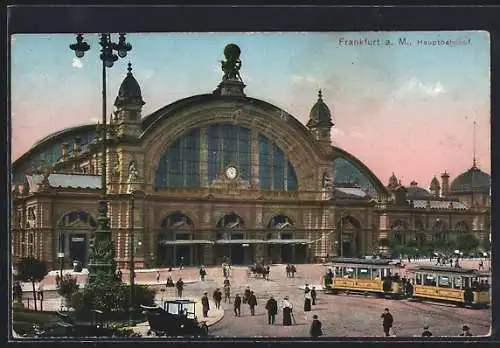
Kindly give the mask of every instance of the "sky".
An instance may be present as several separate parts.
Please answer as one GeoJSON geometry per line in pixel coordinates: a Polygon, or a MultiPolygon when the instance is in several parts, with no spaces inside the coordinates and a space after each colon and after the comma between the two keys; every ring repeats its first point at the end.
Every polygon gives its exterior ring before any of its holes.
{"type": "MultiPolygon", "coordinates": [[[[474,150],[478,167],[490,174],[490,39],[488,33],[481,31],[447,32],[214,33],[128,33],[127,38],[133,47],[125,59],[119,59],[107,73],[108,115],[114,109],[113,104],[121,82],[127,73],[127,63],[132,62],[133,73],[141,87],[144,101],[143,117],[179,99],[198,94],[211,93],[221,80],[220,62],[225,44],[236,43],[241,49],[242,68],[240,72],[246,85],[246,96],[267,101],[283,109],[305,124],[321,88],[324,101],[331,110],[334,124],[332,131],[333,144],[351,153],[369,167],[385,185],[393,171],[405,186],[414,180],[427,189],[432,178],[446,170],[453,178],[472,166],[474,150]]],[[[68,47],[76,41],[74,34],[19,34],[11,36],[11,79],[12,161],[16,160],[38,140],[53,132],[72,126],[99,122],[102,112],[102,86],[98,34],[83,35],[92,48],[79,60],[68,47]]]]}

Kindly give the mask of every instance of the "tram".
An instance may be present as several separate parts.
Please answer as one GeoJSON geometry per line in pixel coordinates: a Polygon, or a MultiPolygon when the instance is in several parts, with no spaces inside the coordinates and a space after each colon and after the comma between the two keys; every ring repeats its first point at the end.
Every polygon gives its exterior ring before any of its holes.
{"type": "Polygon", "coordinates": [[[381,297],[389,297],[395,299],[402,299],[404,296],[404,290],[398,272],[398,266],[395,261],[386,259],[339,258],[334,258],[328,266],[329,270],[324,277],[324,285],[326,293],[337,294],[340,292],[351,293],[375,294],[381,297]]]}
{"type": "Polygon", "coordinates": [[[412,274],[413,292],[411,296],[413,299],[441,301],[472,308],[481,308],[488,307],[490,302],[490,286],[488,282],[490,275],[489,273],[479,272],[473,269],[445,267],[441,266],[427,266],[421,265],[411,270],[412,274]]]}

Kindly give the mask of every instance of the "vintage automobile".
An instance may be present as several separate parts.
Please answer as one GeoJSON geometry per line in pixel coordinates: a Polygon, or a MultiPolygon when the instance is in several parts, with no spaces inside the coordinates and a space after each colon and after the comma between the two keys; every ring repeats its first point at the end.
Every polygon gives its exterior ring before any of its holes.
{"type": "Polygon", "coordinates": [[[153,334],[157,336],[183,336],[204,337],[208,336],[208,327],[205,321],[199,322],[196,316],[195,309],[195,301],[184,299],[177,299],[173,300],[167,300],[163,302],[163,309],[159,306],[141,306],[147,318],[150,328],[147,334],[149,335],[153,334]]]}

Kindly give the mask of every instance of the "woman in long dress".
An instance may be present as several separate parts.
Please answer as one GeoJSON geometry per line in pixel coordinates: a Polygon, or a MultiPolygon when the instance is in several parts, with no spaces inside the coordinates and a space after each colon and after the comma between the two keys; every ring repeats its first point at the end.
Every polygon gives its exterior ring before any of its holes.
{"type": "Polygon", "coordinates": [[[286,295],[282,303],[283,311],[283,326],[288,326],[292,325],[292,305],[289,301],[289,297],[287,296],[286,295]]]}
{"type": "Polygon", "coordinates": [[[311,292],[308,286],[306,284],[304,295],[304,312],[310,312],[311,310],[311,298],[312,300],[311,292]]]}

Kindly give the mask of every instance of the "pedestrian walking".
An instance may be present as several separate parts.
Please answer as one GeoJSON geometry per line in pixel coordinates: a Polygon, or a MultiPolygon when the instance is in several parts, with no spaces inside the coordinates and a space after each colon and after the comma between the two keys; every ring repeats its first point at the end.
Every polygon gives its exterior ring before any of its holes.
{"type": "Polygon", "coordinates": [[[230,286],[229,284],[225,284],[224,287],[224,300],[225,304],[227,302],[231,303],[230,298],[230,286]]]}
{"type": "Polygon", "coordinates": [[[246,304],[250,295],[251,295],[251,290],[249,286],[247,286],[244,292],[243,300],[243,304],[246,304]]]}
{"type": "Polygon", "coordinates": [[[208,317],[208,312],[210,309],[208,296],[208,292],[205,291],[204,294],[201,299],[202,308],[203,316],[204,318],[208,317]]]}
{"type": "Polygon", "coordinates": [[[253,291],[251,291],[251,293],[248,299],[248,304],[250,308],[251,316],[254,316],[255,314],[255,307],[257,304],[257,300],[255,295],[253,291]]]}
{"type": "Polygon", "coordinates": [[[431,331],[429,331],[429,326],[425,325],[427,326],[424,326],[424,330],[421,335],[423,337],[432,337],[432,335],[433,335],[431,331]]]}
{"type": "Polygon", "coordinates": [[[184,269],[184,258],[183,255],[180,259],[180,265],[179,269],[182,270],[184,269]]]}
{"type": "Polygon", "coordinates": [[[388,337],[390,336],[390,329],[392,328],[393,324],[393,317],[388,308],[386,308],[385,307],[384,312],[381,316],[382,319],[383,317],[383,328],[385,336],[388,337]]]}
{"type": "Polygon", "coordinates": [[[199,272],[201,280],[201,281],[205,281],[206,271],[204,266],[202,265],[199,272]]]}
{"type": "Polygon", "coordinates": [[[317,315],[313,315],[313,320],[311,324],[310,331],[310,336],[315,339],[316,339],[323,335],[322,329],[322,325],[321,321],[318,320],[318,316],[317,315]]]}
{"type": "Polygon", "coordinates": [[[60,285],[59,284],[61,280],[61,276],[58,271],[56,274],[56,285],[60,285]]]}
{"type": "Polygon", "coordinates": [[[182,298],[183,289],[184,283],[182,279],[183,278],[179,278],[176,284],[177,292],[178,297],[182,298]]]}
{"type": "Polygon", "coordinates": [[[314,285],[311,290],[311,293],[312,305],[316,305],[317,295],[317,293],[314,285]]]}
{"type": "Polygon", "coordinates": [[[123,280],[123,274],[121,270],[119,269],[118,268],[117,274],[117,278],[121,281],[123,280]]]}
{"type": "Polygon", "coordinates": [[[38,299],[41,301],[43,301],[44,297],[44,289],[43,289],[44,287],[42,283],[39,283],[38,288],[38,299]]]}
{"type": "Polygon", "coordinates": [[[234,301],[234,306],[233,304],[235,316],[241,316],[240,307],[241,309],[241,304],[242,300],[239,294],[236,294],[234,301]]]}
{"type": "Polygon", "coordinates": [[[463,325],[462,330],[462,334],[461,332],[459,336],[461,336],[468,337],[473,336],[470,331],[470,329],[467,325],[463,325]]]}
{"type": "Polygon", "coordinates": [[[160,281],[160,273],[158,270],[156,273],[156,282],[159,283],[160,281]]]}
{"type": "Polygon", "coordinates": [[[277,301],[275,300],[273,296],[271,296],[269,300],[267,302],[265,308],[267,310],[268,314],[268,325],[275,324],[275,319],[278,309],[277,301]]]}
{"type": "Polygon", "coordinates": [[[479,263],[479,265],[478,270],[483,271],[484,271],[484,263],[482,259],[481,259],[479,263]]]}
{"type": "Polygon", "coordinates": [[[294,278],[294,276],[297,271],[296,266],[292,264],[291,267],[291,277],[294,278]]]}
{"type": "Polygon", "coordinates": [[[285,296],[282,302],[283,314],[283,326],[288,326],[292,325],[292,312],[293,308],[292,304],[289,300],[289,296],[285,296]]]}
{"type": "Polygon", "coordinates": [[[286,276],[287,278],[291,278],[291,266],[292,265],[288,264],[286,266],[286,276]]]}
{"type": "Polygon", "coordinates": [[[308,284],[306,284],[304,294],[304,312],[310,312],[311,310],[311,299],[312,299],[311,295],[311,291],[308,286],[308,284]]]}
{"type": "Polygon", "coordinates": [[[220,305],[222,298],[222,294],[219,289],[218,287],[213,293],[213,299],[215,304],[215,308],[218,309],[220,309],[220,305]]]}

